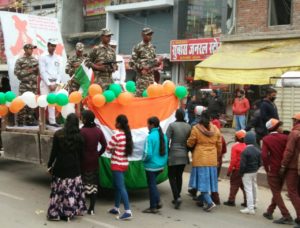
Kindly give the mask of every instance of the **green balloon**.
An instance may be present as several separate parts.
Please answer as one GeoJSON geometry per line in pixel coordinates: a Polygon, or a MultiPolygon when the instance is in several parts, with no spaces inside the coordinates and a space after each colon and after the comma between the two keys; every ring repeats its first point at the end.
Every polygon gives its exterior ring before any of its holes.
{"type": "Polygon", "coordinates": [[[142,94],[143,97],[148,97],[147,90],[144,90],[142,94]]]}
{"type": "Polygon", "coordinates": [[[55,104],[56,102],[59,106],[63,106],[69,103],[69,100],[67,95],[62,93],[60,93],[56,95],[55,100],[55,104]]]}
{"type": "Polygon", "coordinates": [[[113,92],[114,92],[114,93],[117,98],[122,91],[122,89],[120,85],[118,84],[117,84],[113,83],[115,84],[110,84],[109,89],[110,90],[113,92]]]}
{"type": "Polygon", "coordinates": [[[5,94],[2,92],[0,92],[0,104],[5,104],[6,102],[5,94]]]}
{"type": "Polygon", "coordinates": [[[56,102],[56,95],[53,93],[49,93],[47,96],[47,102],[50,104],[55,104],[56,102]]]}
{"type": "Polygon", "coordinates": [[[5,93],[5,97],[6,101],[11,102],[16,98],[16,94],[14,92],[10,91],[9,91],[5,93]]]}
{"type": "Polygon", "coordinates": [[[175,90],[175,94],[179,99],[183,99],[187,94],[187,89],[183,86],[179,86],[178,87],[177,86],[175,90]]]}
{"type": "Polygon", "coordinates": [[[110,90],[106,90],[103,94],[103,95],[105,98],[107,103],[109,103],[116,99],[115,93],[114,92],[110,90]]]}
{"type": "Polygon", "coordinates": [[[125,87],[128,92],[135,93],[136,89],[136,85],[134,81],[127,81],[125,87]]]}

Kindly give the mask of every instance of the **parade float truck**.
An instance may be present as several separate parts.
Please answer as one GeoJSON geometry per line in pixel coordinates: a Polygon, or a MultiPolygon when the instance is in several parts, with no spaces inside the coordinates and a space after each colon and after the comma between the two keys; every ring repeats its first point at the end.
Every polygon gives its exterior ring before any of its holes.
{"type": "MultiPolygon", "coordinates": [[[[83,64],[78,68],[74,76],[80,82],[81,90],[69,94],[64,85],[54,93],[46,95],[39,95],[28,92],[18,95],[18,81],[13,71],[16,60],[23,55],[23,45],[30,42],[38,46],[33,53],[37,57],[47,51],[47,39],[56,38],[61,43],[57,45],[56,54],[60,55],[65,63],[66,56],[58,24],[56,19],[13,13],[1,12],[0,15],[5,47],[5,52],[7,59],[8,71],[12,90],[5,93],[0,93],[0,114],[2,121],[1,134],[4,152],[3,158],[46,165],[51,151],[53,134],[57,129],[46,126],[47,112],[47,106],[55,106],[57,114],[64,118],[70,113],[76,113],[80,116],[80,107],[84,107],[93,111],[97,119],[98,127],[102,129],[108,142],[115,130],[115,119],[120,114],[125,114],[128,118],[132,133],[134,145],[134,152],[129,158],[129,168],[125,175],[126,186],[131,189],[147,188],[147,183],[142,158],[144,143],[148,134],[147,119],[155,115],[160,119],[162,128],[165,132],[168,125],[175,120],[175,112],[179,105],[179,101],[187,95],[186,87],[180,86],[175,86],[173,82],[167,80],[163,85],[155,84],[151,85],[144,91],[142,99],[134,97],[135,85],[133,81],[126,82],[126,92],[117,84],[110,85],[109,90],[103,91],[99,85],[93,84],[93,72],[83,64]],[[36,109],[39,119],[39,126],[33,127],[12,127],[7,124],[9,115],[15,115],[26,106],[36,109]]],[[[101,187],[112,188],[112,176],[110,166],[110,154],[106,152],[99,158],[100,169],[99,178],[101,187]]],[[[158,176],[157,181],[159,183],[167,179],[167,166],[162,173],[158,176]]],[[[66,76],[64,84],[69,84],[66,76]]]]}

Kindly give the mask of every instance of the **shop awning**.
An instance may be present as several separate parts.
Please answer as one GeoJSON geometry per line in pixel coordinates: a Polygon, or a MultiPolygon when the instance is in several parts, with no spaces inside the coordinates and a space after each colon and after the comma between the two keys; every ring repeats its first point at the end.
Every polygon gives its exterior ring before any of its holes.
{"type": "Polygon", "coordinates": [[[300,70],[300,39],[290,39],[288,40],[260,41],[225,43],[224,42],[217,52],[204,61],[197,65],[195,71],[195,80],[203,80],[216,83],[235,84],[252,84],[257,85],[270,84],[270,77],[278,77],[287,71],[291,71],[300,70]]]}

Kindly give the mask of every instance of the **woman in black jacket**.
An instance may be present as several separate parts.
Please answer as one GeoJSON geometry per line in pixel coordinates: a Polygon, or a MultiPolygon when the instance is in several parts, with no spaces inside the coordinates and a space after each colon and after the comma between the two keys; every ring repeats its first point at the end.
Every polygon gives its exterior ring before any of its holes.
{"type": "Polygon", "coordinates": [[[86,210],[83,188],[80,172],[80,161],[83,151],[84,142],[79,129],[79,120],[75,114],[68,115],[63,129],[56,131],[54,135],[52,149],[48,165],[48,172],[52,174],[50,201],[47,216],[49,220],[69,220],[76,215],[82,215],[86,210]]]}

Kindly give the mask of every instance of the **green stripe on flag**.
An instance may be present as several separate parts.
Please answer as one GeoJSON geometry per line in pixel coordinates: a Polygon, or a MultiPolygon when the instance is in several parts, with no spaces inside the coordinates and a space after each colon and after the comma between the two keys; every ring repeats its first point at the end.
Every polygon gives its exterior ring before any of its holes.
{"type": "Polygon", "coordinates": [[[81,88],[83,92],[82,94],[84,98],[85,97],[88,95],[88,89],[90,85],[90,80],[87,74],[82,65],[80,65],[76,71],[75,74],[74,78],[75,78],[78,83],[79,83],[81,88]]]}
{"type": "MultiPolygon", "coordinates": [[[[141,161],[131,161],[130,160],[128,169],[124,174],[125,180],[125,184],[127,189],[141,189],[146,188],[148,187],[147,182],[145,170],[143,165],[143,161],[139,160],[141,161]]],[[[99,158],[100,173],[99,171],[99,174],[100,186],[104,188],[113,188],[112,175],[110,160],[110,158],[104,157],[103,156],[99,158]]],[[[157,184],[161,183],[166,180],[168,179],[168,173],[167,166],[166,166],[162,173],[157,176],[157,184]]]]}

